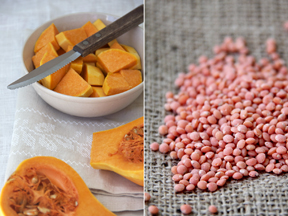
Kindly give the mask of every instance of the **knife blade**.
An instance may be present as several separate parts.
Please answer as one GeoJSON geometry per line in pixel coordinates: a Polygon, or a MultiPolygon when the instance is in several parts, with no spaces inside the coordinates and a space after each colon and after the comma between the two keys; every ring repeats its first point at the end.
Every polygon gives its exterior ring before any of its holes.
{"type": "Polygon", "coordinates": [[[74,46],[72,50],[46,63],[34,70],[30,72],[14,82],[7,86],[7,88],[12,90],[17,88],[26,86],[38,81],[55,72],[79,57],[80,56],[84,57],[89,54],[100,48],[109,42],[127,32],[133,28],[137,26],[143,22],[143,12],[144,8],[143,4],[128,13],[117,20],[91,36],[74,46]]]}

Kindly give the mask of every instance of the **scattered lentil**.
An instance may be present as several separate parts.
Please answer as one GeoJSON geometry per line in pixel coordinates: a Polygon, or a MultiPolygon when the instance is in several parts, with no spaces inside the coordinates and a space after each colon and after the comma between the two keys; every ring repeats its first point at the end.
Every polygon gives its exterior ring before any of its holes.
{"type": "Polygon", "coordinates": [[[148,192],[144,192],[144,198],[145,202],[148,202],[150,200],[151,196],[148,192]]]}
{"type": "MultiPolygon", "coordinates": [[[[288,172],[288,154],[287,149],[288,117],[288,70],[283,61],[276,52],[276,41],[271,38],[266,41],[266,50],[272,61],[263,58],[258,62],[251,56],[243,38],[238,38],[235,42],[230,38],[226,38],[221,46],[214,46],[215,58],[209,59],[203,55],[199,59],[199,65],[190,65],[187,74],[180,73],[174,84],[180,88],[179,93],[175,95],[171,92],[167,92],[165,108],[173,113],[164,117],[165,124],[160,126],[158,130],[160,134],[166,136],[161,145],[153,142],[150,146],[151,150],[160,152],[165,154],[170,152],[171,158],[181,161],[171,169],[175,183],[175,192],[192,191],[197,187],[202,190],[214,191],[226,184],[228,178],[241,179],[246,176],[257,177],[261,171],[270,172],[277,174],[288,172]],[[229,54],[239,52],[238,60],[229,54]]],[[[209,207],[216,209],[215,205],[209,207]]]]}
{"type": "Polygon", "coordinates": [[[190,214],[192,211],[192,207],[190,206],[191,205],[185,204],[180,207],[181,213],[186,214],[190,214]]]}
{"type": "Polygon", "coordinates": [[[210,213],[215,214],[219,211],[218,210],[216,206],[214,205],[210,205],[208,209],[210,213]]]}
{"type": "Polygon", "coordinates": [[[159,210],[157,206],[153,205],[152,205],[148,207],[148,211],[149,211],[151,215],[157,215],[159,212],[159,210]]]}

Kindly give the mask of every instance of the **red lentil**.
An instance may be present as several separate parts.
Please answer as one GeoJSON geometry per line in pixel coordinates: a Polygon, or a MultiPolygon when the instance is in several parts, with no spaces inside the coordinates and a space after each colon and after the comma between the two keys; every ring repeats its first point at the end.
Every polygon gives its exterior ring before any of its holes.
{"type": "Polygon", "coordinates": [[[151,198],[151,196],[148,192],[144,192],[144,196],[145,202],[148,202],[151,198]]]}
{"type": "Polygon", "coordinates": [[[190,205],[186,204],[182,205],[180,208],[182,214],[183,212],[184,216],[186,214],[190,214],[192,211],[192,207],[190,205]]]}
{"type": "Polygon", "coordinates": [[[216,206],[214,205],[210,205],[208,209],[210,213],[215,214],[219,211],[218,210],[216,206]]]}
{"type": "Polygon", "coordinates": [[[288,70],[276,52],[276,43],[274,39],[268,39],[266,43],[266,50],[272,61],[264,58],[257,62],[253,56],[248,55],[248,50],[242,37],[233,42],[232,38],[226,38],[222,45],[214,47],[215,57],[209,60],[204,56],[199,57],[199,65],[189,65],[187,74],[181,73],[174,82],[180,89],[178,95],[168,91],[165,96],[166,100],[165,109],[174,113],[164,117],[165,124],[158,128],[159,133],[166,136],[161,145],[153,143],[149,146],[153,152],[159,150],[163,154],[170,153],[171,159],[178,159],[180,162],[170,170],[175,175],[171,178],[176,182],[175,191],[192,191],[197,187],[204,190],[214,191],[223,186],[229,178],[240,179],[246,176],[257,177],[261,171],[277,173],[288,172],[288,145],[287,141],[288,135],[288,104],[287,89],[288,70]],[[232,56],[230,53],[239,52],[238,60],[232,56]]]}
{"type": "Polygon", "coordinates": [[[159,212],[159,210],[157,206],[152,205],[148,207],[148,211],[149,211],[151,215],[157,215],[159,212]]]}

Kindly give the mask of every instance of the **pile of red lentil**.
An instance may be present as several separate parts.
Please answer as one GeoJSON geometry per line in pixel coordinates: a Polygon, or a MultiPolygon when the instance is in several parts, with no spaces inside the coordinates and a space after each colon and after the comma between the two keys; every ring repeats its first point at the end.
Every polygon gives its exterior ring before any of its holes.
{"type": "Polygon", "coordinates": [[[288,172],[287,134],[288,128],[288,99],[287,95],[288,89],[288,70],[276,50],[276,43],[274,39],[267,39],[266,46],[267,58],[262,58],[257,62],[255,57],[251,56],[243,38],[237,38],[234,42],[231,37],[226,37],[223,43],[214,47],[215,56],[210,59],[204,56],[200,56],[198,65],[191,64],[188,68],[188,73],[180,73],[174,84],[180,89],[177,95],[167,91],[165,109],[172,112],[164,118],[165,124],[159,127],[159,133],[165,137],[162,144],[152,143],[149,147],[154,151],[158,150],[162,153],[170,154],[171,158],[179,161],[177,165],[172,167],[173,178],[176,192],[187,191],[192,191],[197,187],[203,190],[207,189],[212,192],[225,185],[228,179],[241,179],[246,176],[257,177],[260,172],[271,172],[278,174],[288,172]]]}

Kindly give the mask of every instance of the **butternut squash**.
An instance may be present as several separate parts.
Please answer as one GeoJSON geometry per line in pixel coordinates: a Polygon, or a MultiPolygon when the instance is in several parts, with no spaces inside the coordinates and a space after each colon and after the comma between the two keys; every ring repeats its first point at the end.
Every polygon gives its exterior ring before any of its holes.
{"type": "Polygon", "coordinates": [[[84,80],[91,85],[100,86],[102,86],[104,81],[104,76],[100,69],[96,67],[85,63],[83,69],[82,73],[83,75],[84,80]]]}
{"type": "Polygon", "coordinates": [[[138,53],[133,47],[121,44],[122,47],[128,52],[132,54],[136,57],[137,61],[137,64],[130,68],[128,69],[133,69],[140,70],[142,69],[140,56],[139,55],[138,53]]]}
{"type": "MultiPolygon", "coordinates": [[[[78,74],[81,74],[83,66],[83,59],[81,56],[79,57],[73,61],[71,63],[70,67],[75,70],[78,74]]],[[[67,51],[67,52],[73,49],[73,46],[69,45],[68,44],[67,51]]]]}
{"type": "Polygon", "coordinates": [[[82,28],[85,30],[87,37],[89,37],[94,34],[98,32],[97,28],[96,28],[89,20],[86,24],[81,27],[82,28]]]}
{"type": "Polygon", "coordinates": [[[140,84],[142,81],[142,75],[140,71],[138,70],[121,70],[120,73],[127,82],[131,87],[129,88],[133,88],[140,84]]]}
{"type": "Polygon", "coordinates": [[[58,50],[60,48],[58,44],[56,38],[56,36],[59,32],[53,22],[48,28],[43,31],[37,40],[35,44],[34,50],[35,54],[37,52],[43,47],[50,42],[51,42],[55,49],[56,50],[58,50]]]}
{"type": "Polygon", "coordinates": [[[115,49],[119,49],[125,51],[126,51],[116,40],[110,47],[110,48],[115,49]]]}
{"type": "Polygon", "coordinates": [[[119,72],[116,73],[108,74],[105,79],[102,88],[103,86],[103,90],[106,95],[113,95],[121,93],[130,89],[131,87],[129,84],[119,72]]]}
{"type": "Polygon", "coordinates": [[[2,189],[0,199],[0,216],[38,215],[53,215],[65,215],[84,216],[91,215],[116,216],[101,204],[91,193],[83,180],[75,170],[63,161],[53,157],[39,156],[24,160],[10,177],[2,189]]]}
{"type": "Polygon", "coordinates": [[[97,57],[98,61],[107,73],[113,73],[118,72],[123,69],[128,69],[134,66],[137,62],[137,58],[133,55],[125,51],[117,49],[110,49],[100,53],[97,57]]]}
{"type": "Polygon", "coordinates": [[[83,97],[87,97],[91,95],[93,91],[91,86],[76,72],[71,68],[70,68],[66,75],[65,75],[59,83],[54,90],[59,93],[68,95],[73,96],[83,97]]]}
{"type": "Polygon", "coordinates": [[[87,37],[85,30],[82,28],[78,28],[76,29],[75,29],[64,31],[60,33],[55,36],[58,43],[60,47],[66,51],[67,51],[68,47],[68,45],[74,46],[80,42],[86,39],[87,37]]]}
{"type": "MultiPolygon", "coordinates": [[[[52,74],[42,79],[41,80],[42,85],[49,89],[53,90],[64,76],[67,72],[69,70],[70,64],[71,63],[69,63],[52,74]]],[[[51,55],[47,52],[46,52],[40,62],[40,66],[55,58],[55,56],[51,55]]]]}
{"type": "Polygon", "coordinates": [[[51,42],[50,42],[47,44],[38,51],[32,58],[33,63],[35,68],[38,68],[40,66],[40,62],[46,52],[51,55],[57,57],[58,57],[58,54],[55,49],[51,42]]]}
{"type": "Polygon", "coordinates": [[[91,152],[91,158],[90,163],[93,168],[98,169],[110,170],[119,174],[133,182],[139,185],[143,186],[144,175],[143,166],[143,116],[137,119],[119,127],[112,129],[104,131],[96,132],[93,134],[93,138],[91,152]]]}
{"type": "Polygon", "coordinates": [[[102,88],[103,87],[92,86],[93,92],[90,96],[91,97],[102,97],[106,96],[102,88]]]}
{"type": "Polygon", "coordinates": [[[87,55],[88,56],[83,57],[83,61],[86,62],[96,62],[97,60],[97,58],[95,54],[91,53],[87,55]]]}

